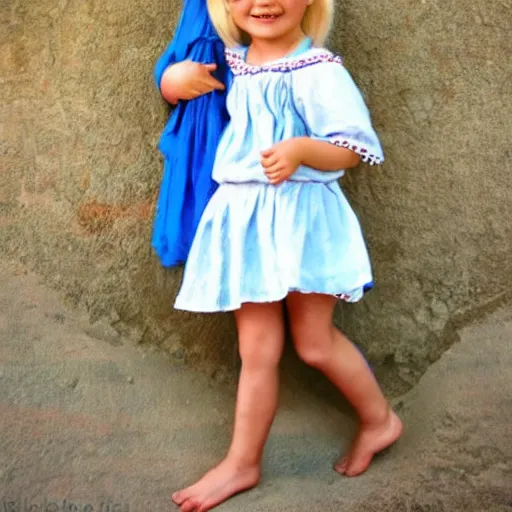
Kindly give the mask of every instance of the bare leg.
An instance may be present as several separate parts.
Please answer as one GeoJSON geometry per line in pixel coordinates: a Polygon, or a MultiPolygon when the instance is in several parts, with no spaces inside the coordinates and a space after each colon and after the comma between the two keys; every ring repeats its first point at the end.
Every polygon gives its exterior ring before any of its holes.
{"type": "Polygon", "coordinates": [[[259,482],[262,453],[277,409],[279,382],[279,364],[282,354],[284,342],[283,312],[281,303],[259,304],[248,303],[235,313],[239,337],[239,348],[242,364],[237,397],[233,437],[227,456],[223,461],[192,486],[173,494],[172,498],[182,512],[203,512],[209,510],[235,494],[255,486],[259,482]]]}
{"type": "Polygon", "coordinates": [[[327,295],[291,293],[287,299],[287,305],[290,315],[290,323],[296,349],[300,357],[307,363],[323,372],[344,395],[358,413],[360,420],[360,430],[347,455],[334,464],[337,471],[348,476],[354,476],[366,471],[374,455],[394,443],[402,433],[402,424],[399,418],[391,409],[374,376],[360,352],[345,336],[334,327],[332,319],[336,298],[327,295]]]}

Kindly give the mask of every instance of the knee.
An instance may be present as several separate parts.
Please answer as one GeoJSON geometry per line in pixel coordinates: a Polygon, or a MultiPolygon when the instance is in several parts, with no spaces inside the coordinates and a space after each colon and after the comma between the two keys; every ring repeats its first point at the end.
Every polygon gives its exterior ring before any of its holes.
{"type": "Polygon", "coordinates": [[[252,369],[275,367],[279,365],[283,350],[283,345],[284,341],[282,335],[267,333],[260,333],[249,337],[241,338],[239,342],[239,353],[242,363],[245,368],[254,368],[252,369]]]}
{"type": "Polygon", "coordinates": [[[332,349],[333,343],[332,336],[328,333],[323,334],[317,333],[311,333],[310,337],[302,334],[294,337],[294,343],[296,351],[301,360],[311,367],[322,370],[327,366],[332,359],[332,349]]]}
{"type": "Polygon", "coordinates": [[[324,347],[312,345],[313,346],[303,345],[297,345],[296,348],[298,354],[302,361],[303,361],[308,365],[312,367],[320,370],[325,367],[329,360],[329,351],[324,348],[324,347]]]}

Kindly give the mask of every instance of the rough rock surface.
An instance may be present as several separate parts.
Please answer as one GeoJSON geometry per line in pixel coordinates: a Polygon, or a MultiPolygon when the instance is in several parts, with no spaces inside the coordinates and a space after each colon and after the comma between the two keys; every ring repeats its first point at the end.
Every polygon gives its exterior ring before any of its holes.
{"type": "MultiPolygon", "coordinates": [[[[339,6],[330,45],[339,51],[365,94],[388,157],[382,170],[365,167],[350,172],[343,184],[363,224],[374,263],[376,287],[359,306],[341,306],[336,318],[351,337],[363,346],[386,389],[395,394],[405,391],[456,339],[458,326],[510,299],[512,280],[512,183],[510,137],[512,130],[512,70],[505,56],[512,54],[512,20],[510,0],[493,2],[455,0],[449,3],[438,0],[402,1],[347,0],[339,6]]],[[[177,1],[143,0],[138,2],[81,0],[2,1],[0,7],[1,142],[0,247],[2,253],[26,263],[76,304],[86,307],[91,318],[138,343],[160,346],[191,363],[225,373],[236,367],[232,320],[224,315],[189,315],[172,311],[171,305],[180,281],[180,270],[163,271],[150,250],[151,221],[162,168],[155,146],[168,111],[152,83],[152,66],[172,34],[180,6],[177,1]]]]}

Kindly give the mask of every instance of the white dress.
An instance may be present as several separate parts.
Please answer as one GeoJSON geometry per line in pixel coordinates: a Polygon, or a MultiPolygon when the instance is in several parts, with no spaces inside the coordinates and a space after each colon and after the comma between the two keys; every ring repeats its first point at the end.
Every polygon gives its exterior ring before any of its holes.
{"type": "Polygon", "coordinates": [[[226,100],[231,119],[219,143],[212,176],[220,185],[203,213],[186,263],[183,282],[175,303],[177,309],[204,312],[237,310],[245,302],[272,302],[282,300],[291,291],[334,295],[351,302],[359,300],[372,284],[371,264],[358,220],[336,181],[345,171],[323,172],[302,165],[286,182],[276,186],[269,183],[261,165],[261,151],[291,137],[307,136],[348,148],[361,155],[362,161],[377,165],[383,161],[383,153],[361,94],[343,65],[341,58],[324,49],[312,47],[307,39],[295,53],[259,67],[245,63],[246,49],[225,50],[234,78],[226,100]]]}

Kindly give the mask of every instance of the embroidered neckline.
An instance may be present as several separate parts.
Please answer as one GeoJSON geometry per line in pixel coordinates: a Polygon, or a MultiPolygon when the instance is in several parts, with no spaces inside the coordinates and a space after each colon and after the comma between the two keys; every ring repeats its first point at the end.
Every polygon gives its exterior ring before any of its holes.
{"type": "Polygon", "coordinates": [[[306,57],[307,52],[294,57],[285,57],[267,64],[259,65],[248,64],[244,59],[245,53],[239,50],[226,49],[225,53],[227,62],[234,75],[254,75],[266,72],[277,72],[284,73],[311,66],[315,64],[322,63],[331,62],[343,65],[343,59],[327,50],[324,50],[306,57]]]}

